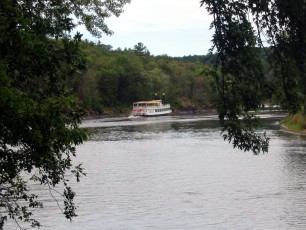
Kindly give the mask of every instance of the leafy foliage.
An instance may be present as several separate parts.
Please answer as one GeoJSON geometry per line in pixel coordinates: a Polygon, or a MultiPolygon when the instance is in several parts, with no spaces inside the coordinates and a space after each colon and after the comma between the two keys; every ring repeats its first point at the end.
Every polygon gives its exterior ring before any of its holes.
{"type": "Polygon", "coordinates": [[[216,51],[215,76],[220,97],[219,110],[220,121],[223,126],[224,138],[233,143],[237,147],[247,150],[251,150],[256,154],[261,151],[266,152],[269,140],[266,136],[256,133],[253,128],[257,126],[257,119],[250,115],[249,111],[258,109],[266,97],[279,93],[284,94],[282,104],[292,113],[300,111],[305,100],[305,78],[306,32],[305,27],[306,23],[306,3],[302,0],[292,2],[281,0],[268,1],[246,0],[241,1],[233,0],[226,1],[208,0],[202,0],[201,2],[213,17],[211,27],[215,29],[212,51],[216,51]],[[265,49],[272,71],[272,81],[263,75],[263,68],[258,47],[265,49]],[[269,45],[269,49],[264,48],[264,44],[269,45]],[[283,87],[279,92],[278,84],[283,87]]]}
{"type": "Polygon", "coordinates": [[[76,216],[74,200],[75,195],[68,183],[67,175],[74,174],[77,180],[84,174],[82,165],[74,166],[72,160],[76,153],[75,146],[80,144],[89,137],[87,131],[79,128],[83,112],[68,86],[66,82],[85,68],[85,58],[80,49],[81,37],[78,33],[72,38],[69,34],[76,25],[72,18],[72,14],[95,35],[99,35],[103,32],[107,34],[111,32],[104,23],[104,18],[112,14],[119,15],[122,10],[123,5],[130,1],[82,1],[42,0],[37,1],[1,0],[0,5],[0,164],[0,229],[3,229],[6,221],[11,217],[19,226],[19,221],[29,222],[33,227],[39,227],[40,223],[33,218],[33,210],[42,207],[37,195],[31,193],[29,184],[33,181],[49,188],[51,193],[57,185],[62,184],[63,189],[62,194],[64,204],[63,213],[69,219],[76,216]]]}

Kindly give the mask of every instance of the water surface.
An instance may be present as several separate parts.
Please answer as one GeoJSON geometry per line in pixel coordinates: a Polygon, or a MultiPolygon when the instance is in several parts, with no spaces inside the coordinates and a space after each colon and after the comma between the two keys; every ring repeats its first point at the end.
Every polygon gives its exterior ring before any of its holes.
{"type": "Polygon", "coordinates": [[[279,117],[265,116],[265,128],[259,132],[266,131],[271,140],[269,154],[255,156],[251,153],[245,153],[235,149],[221,138],[216,116],[188,117],[168,117],[160,118],[124,119],[105,119],[85,121],[83,126],[90,128],[93,134],[90,141],[77,148],[77,162],[84,162],[87,175],[79,184],[72,184],[77,193],[78,217],[71,223],[64,218],[48,194],[44,192],[42,198],[46,200],[45,209],[37,213],[43,225],[42,229],[69,229],[73,230],[128,229],[306,229],[306,166],[305,137],[284,132],[279,125],[279,117]]]}

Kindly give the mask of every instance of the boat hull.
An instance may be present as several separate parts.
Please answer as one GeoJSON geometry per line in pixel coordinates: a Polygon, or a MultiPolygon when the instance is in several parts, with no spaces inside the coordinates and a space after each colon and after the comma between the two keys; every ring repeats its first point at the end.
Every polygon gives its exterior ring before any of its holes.
{"type": "Polygon", "coordinates": [[[172,111],[170,111],[166,113],[156,113],[152,114],[154,113],[150,114],[144,114],[141,116],[148,117],[153,117],[160,116],[164,116],[168,115],[172,113],[172,111]]]}
{"type": "Polygon", "coordinates": [[[170,104],[163,104],[161,100],[155,100],[151,101],[147,101],[137,102],[133,103],[133,109],[131,113],[132,116],[143,116],[147,117],[160,116],[168,115],[168,114],[172,113],[172,111],[170,107],[170,104]]]}
{"type": "Polygon", "coordinates": [[[141,111],[137,110],[135,111],[133,110],[131,115],[134,116],[141,116],[148,117],[159,116],[163,116],[168,115],[172,113],[172,110],[168,110],[163,112],[145,111],[141,111]]]}

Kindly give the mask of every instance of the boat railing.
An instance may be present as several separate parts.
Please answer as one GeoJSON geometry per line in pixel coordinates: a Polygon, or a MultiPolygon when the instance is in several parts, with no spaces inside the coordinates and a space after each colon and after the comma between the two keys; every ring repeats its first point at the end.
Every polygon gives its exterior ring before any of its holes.
{"type": "Polygon", "coordinates": [[[151,109],[155,108],[166,107],[170,107],[170,104],[147,104],[141,105],[137,104],[133,104],[133,108],[135,109],[146,108],[153,108],[151,109]]]}

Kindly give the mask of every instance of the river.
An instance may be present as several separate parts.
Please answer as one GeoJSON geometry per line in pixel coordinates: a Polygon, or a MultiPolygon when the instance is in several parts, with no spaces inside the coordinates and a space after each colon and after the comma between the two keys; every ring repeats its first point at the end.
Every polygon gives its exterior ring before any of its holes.
{"type": "Polygon", "coordinates": [[[72,182],[77,195],[76,200],[78,216],[71,222],[65,219],[52,199],[47,193],[42,193],[46,208],[35,213],[43,225],[41,229],[52,230],[65,229],[78,230],[123,229],[251,229],[306,229],[306,137],[288,133],[280,128],[278,116],[264,116],[264,130],[271,139],[269,154],[254,155],[235,149],[221,138],[216,116],[189,116],[130,119],[124,118],[92,120],[83,122],[83,126],[89,128],[93,134],[90,140],[77,148],[77,162],[83,162],[88,176],[82,178],[80,184],[72,182]]]}

